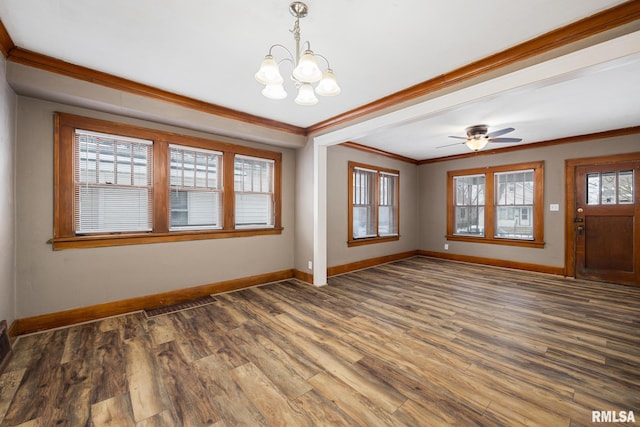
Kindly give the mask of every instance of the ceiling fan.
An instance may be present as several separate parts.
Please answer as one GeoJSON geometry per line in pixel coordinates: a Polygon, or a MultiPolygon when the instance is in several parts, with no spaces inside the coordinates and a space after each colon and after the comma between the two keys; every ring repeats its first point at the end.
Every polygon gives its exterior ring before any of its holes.
{"type": "MultiPolygon", "coordinates": [[[[467,137],[455,136],[448,136],[451,138],[466,140],[463,143],[469,148],[474,151],[478,151],[485,147],[489,142],[502,143],[508,143],[521,142],[522,138],[498,138],[501,136],[515,130],[516,129],[510,127],[488,133],[488,125],[481,124],[483,125],[476,125],[470,126],[465,129],[467,137]]],[[[450,144],[438,147],[436,148],[441,148],[456,145],[457,144],[450,144]]]]}

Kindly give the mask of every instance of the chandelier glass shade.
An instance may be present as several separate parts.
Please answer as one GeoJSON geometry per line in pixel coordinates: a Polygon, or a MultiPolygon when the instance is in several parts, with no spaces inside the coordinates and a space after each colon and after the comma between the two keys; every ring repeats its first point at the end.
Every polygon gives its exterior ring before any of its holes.
{"type": "Polygon", "coordinates": [[[302,52],[300,45],[300,31],[299,20],[308,14],[308,7],[303,2],[292,2],[289,8],[292,15],[296,18],[294,27],[290,30],[294,36],[295,44],[295,55],[280,43],[271,46],[258,71],[255,75],[255,79],[261,84],[265,85],[262,94],[269,99],[280,100],[287,97],[287,93],[284,87],[284,79],[280,71],[280,63],[285,62],[291,62],[293,69],[290,78],[298,92],[294,101],[300,105],[314,105],[318,103],[316,95],[325,96],[335,96],[342,92],[327,59],[323,55],[316,54],[311,50],[309,41],[304,43],[307,48],[302,52]],[[274,58],[272,51],[276,48],[281,48],[287,53],[286,57],[279,61],[274,58]],[[320,58],[326,62],[327,67],[324,71],[319,67],[317,58],[320,58]],[[316,83],[315,88],[311,85],[316,83]]]}

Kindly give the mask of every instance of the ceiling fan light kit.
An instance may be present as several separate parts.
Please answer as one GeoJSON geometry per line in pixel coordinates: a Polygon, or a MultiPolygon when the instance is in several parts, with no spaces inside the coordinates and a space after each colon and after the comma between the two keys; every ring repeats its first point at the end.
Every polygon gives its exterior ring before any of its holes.
{"type": "MultiPolygon", "coordinates": [[[[521,142],[522,138],[497,138],[500,136],[515,130],[515,129],[511,127],[488,133],[488,125],[482,124],[480,125],[476,125],[470,126],[465,129],[466,137],[454,136],[449,136],[450,138],[461,139],[465,140],[464,144],[473,151],[478,151],[484,148],[489,142],[496,143],[512,143],[521,142]]],[[[458,144],[448,144],[448,145],[438,147],[436,148],[441,148],[458,144]]]]}
{"type": "Polygon", "coordinates": [[[281,44],[275,44],[271,46],[258,71],[255,75],[255,79],[266,87],[262,91],[263,95],[270,99],[279,100],[287,97],[287,93],[284,87],[284,80],[278,66],[283,62],[290,62],[294,68],[290,77],[298,91],[295,102],[300,105],[314,105],[318,103],[316,95],[325,96],[335,96],[342,92],[326,57],[313,52],[308,41],[303,43],[306,47],[305,51],[301,51],[299,19],[308,15],[308,8],[306,4],[301,2],[292,2],[289,7],[290,13],[296,18],[293,28],[289,31],[294,35],[295,49],[294,53],[281,44]],[[288,55],[277,62],[272,53],[275,48],[282,48],[288,55]],[[320,58],[326,62],[327,68],[323,71],[319,68],[317,58],[320,58]],[[317,83],[315,90],[311,83],[317,83]]]}

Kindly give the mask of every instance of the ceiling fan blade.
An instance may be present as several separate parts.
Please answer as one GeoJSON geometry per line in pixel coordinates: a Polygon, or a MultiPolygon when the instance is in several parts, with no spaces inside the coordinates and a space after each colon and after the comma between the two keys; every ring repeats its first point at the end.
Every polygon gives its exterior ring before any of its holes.
{"type": "Polygon", "coordinates": [[[449,138],[459,139],[463,139],[465,140],[469,139],[467,137],[455,136],[449,136],[449,138]]]}
{"type": "MultiPolygon", "coordinates": [[[[462,143],[458,143],[460,142],[456,143],[450,144],[439,146],[437,146],[436,149],[437,149],[453,146],[457,145],[464,144],[464,142],[462,143]]],[[[462,138],[465,139],[466,141],[466,138],[462,138]]]]}
{"type": "Polygon", "coordinates": [[[523,140],[520,138],[489,138],[489,142],[506,143],[520,142],[523,140]]]}
{"type": "Polygon", "coordinates": [[[514,131],[515,129],[511,127],[507,128],[505,128],[497,131],[491,132],[486,135],[487,137],[492,138],[503,135],[510,132],[514,131]]]}

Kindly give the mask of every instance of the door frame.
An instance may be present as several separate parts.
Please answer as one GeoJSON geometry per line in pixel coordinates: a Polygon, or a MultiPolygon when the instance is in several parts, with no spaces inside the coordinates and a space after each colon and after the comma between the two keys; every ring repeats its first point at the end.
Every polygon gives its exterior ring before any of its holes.
{"type": "MultiPolygon", "coordinates": [[[[612,155],[573,159],[565,159],[565,277],[576,277],[575,236],[574,218],[575,214],[574,210],[576,194],[575,195],[576,175],[576,170],[578,166],[597,165],[611,163],[617,163],[627,161],[632,161],[640,159],[640,152],[612,155]]],[[[634,203],[640,203],[637,199],[634,203]]],[[[640,249],[640,244],[636,242],[640,249]]],[[[638,189],[635,189],[637,195],[638,189]]],[[[636,240],[639,240],[636,236],[636,240]]]]}

